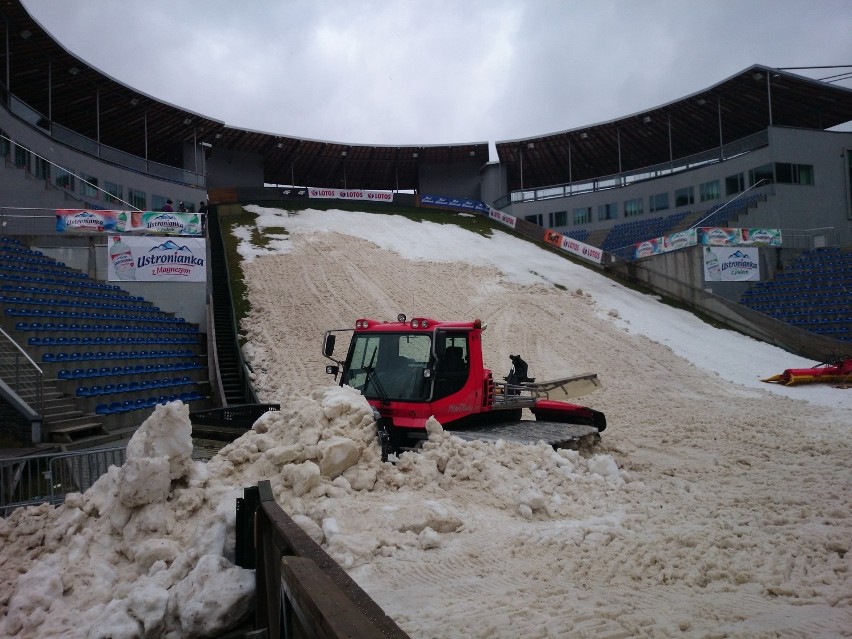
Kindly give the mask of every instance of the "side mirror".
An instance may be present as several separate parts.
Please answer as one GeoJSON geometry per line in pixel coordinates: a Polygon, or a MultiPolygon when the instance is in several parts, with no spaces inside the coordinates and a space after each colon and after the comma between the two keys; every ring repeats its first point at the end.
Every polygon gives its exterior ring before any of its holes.
{"type": "Polygon", "coordinates": [[[334,376],[335,380],[337,380],[337,378],[339,371],[339,367],[336,365],[326,365],[326,373],[334,376]]]}
{"type": "Polygon", "coordinates": [[[323,355],[330,358],[334,351],[336,339],[335,335],[331,333],[326,335],[323,346],[323,355]]]}

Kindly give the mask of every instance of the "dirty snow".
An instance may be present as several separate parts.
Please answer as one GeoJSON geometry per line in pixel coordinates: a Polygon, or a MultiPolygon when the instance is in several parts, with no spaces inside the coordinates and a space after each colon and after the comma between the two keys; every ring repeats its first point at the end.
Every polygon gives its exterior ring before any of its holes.
{"type": "Polygon", "coordinates": [[[848,637],[852,626],[852,475],[850,471],[851,391],[824,386],[783,388],[758,381],[789,367],[814,364],[729,331],[720,330],[498,230],[489,239],[446,225],[339,211],[288,213],[252,206],[260,225],[289,230],[272,248],[251,247],[246,232],[241,246],[252,312],[243,327],[261,401],[281,402],[283,411],[266,414],[246,436],[226,447],[206,465],[190,460],[187,409],[178,403],[157,409],[128,447],[130,461],[60,507],[21,510],[0,524],[0,637],[213,636],[243,613],[252,574],[233,566],[233,500],[244,487],[268,478],[278,501],[412,637],[848,637]],[[539,446],[462,442],[433,423],[421,454],[405,453],[397,464],[381,463],[368,405],[355,391],[330,385],[319,350],[323,330],[352,326],[356,317],[394,318],[398,312],[441,319],[483,319],[486,362],[499,377],[509,372],[509,354],[521,353],[538,379],[597,371],[604,387],[581,401],[606,413],[609,425],[596,451],[582,454],[539,446]]]}

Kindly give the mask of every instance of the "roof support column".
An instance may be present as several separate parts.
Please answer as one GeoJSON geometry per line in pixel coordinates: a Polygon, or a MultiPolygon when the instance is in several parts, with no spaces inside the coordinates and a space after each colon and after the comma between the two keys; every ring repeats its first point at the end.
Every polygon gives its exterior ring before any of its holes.
{"type": "Polygon", "coordinates": [[[148,137],[147,114],[147,108],[143,112],[143,117],[144,139],[144,150],[146,165],[147,170],[148,156],[148,137]]]}
{"type": "Polygon", "coordinates": [[[667,113],[667,118],[668,140],[670,171],[673,167],[673,153],[672,134],[671,117],[671,113],[667,113]]]}
{"type": "Polygon", "coordinates": [[[569,183],[569,195],[572,189],[572,186],[570,186],[573,182],[572,169],[572,152],[571,139],[569,135],[568,140],[568,163],[569,183]]]}
{"type": "Polygon", "coordinates": [[[617,141],[618,159],[618,163],[619,183],[621,183],[622,177],[622,160],[621,151],[620,130],[620,126],[617,130],[617,141]]]}
{"type": "Polygon", "coordinates": [[[524,159],[523,146],[519,147],[520,157],[520,177],[521,197],[523,201],[524,182],[523,175],[524,159]]]}
{"type": "Polygon", "coordinates": [[[98,157],[101,157],[100,142],[100,102],[99,100],[100,96],[99,87],[96,87],[96,138],[98,146],[98,157]]]}
{"type": "Polygon", "coordinates": [[[721,96],[717,95],[717,106],[719,138],[719,155],[720,161],[724,159],[724,154],[723,147],[724,143],[723,136],[722,120],[721,105],[721,96]]]}
{"type": "Polygon", "coordinates": [[[771,74],[767,71],[766,75],[767,95],[768,108],[769,126],[773,125],[772,103],[771,100],[771,74]]]}
{"type": "MultiPolygon", "coordinates": [[[[9,22],[5,21],[5,40],[6,44],[5,53],[5,70],[6,74],[5,79],[5,84],[10,97],[12,89],[10,78],[10,47],[9,22]]],[[[6,106],[10,105],[9,101],[6,106]]]]}

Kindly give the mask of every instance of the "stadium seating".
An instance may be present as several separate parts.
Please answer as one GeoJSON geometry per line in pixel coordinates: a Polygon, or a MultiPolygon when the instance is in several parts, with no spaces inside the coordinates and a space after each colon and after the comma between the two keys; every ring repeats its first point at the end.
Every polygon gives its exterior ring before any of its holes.
{"type": "Polygon", "coordinates": [[[845,341],[852,339],[852,254],[833,247],[803,252],[791,265],[776,275],[773,280],[759,283],[744,293],[739,300],[741,304],[779,320],[809,331],[845,341]]]}

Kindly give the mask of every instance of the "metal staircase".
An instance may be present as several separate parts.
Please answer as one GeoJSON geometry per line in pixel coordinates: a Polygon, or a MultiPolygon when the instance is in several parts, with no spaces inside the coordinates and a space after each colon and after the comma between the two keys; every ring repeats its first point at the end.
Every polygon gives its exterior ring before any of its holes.
{"type": "Polygon", "coordinates": [[[208,234],[211,256],[211,289],[218,372],[224,396],[223,401],[226,406],[253,404],[257,401],[247,375],[239,346],[236,323],[230,288],[230,281],[223,235],[216,210],[214,205],[208,217],[208,234]]]}

